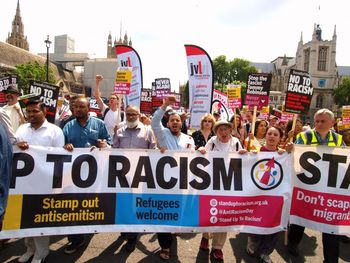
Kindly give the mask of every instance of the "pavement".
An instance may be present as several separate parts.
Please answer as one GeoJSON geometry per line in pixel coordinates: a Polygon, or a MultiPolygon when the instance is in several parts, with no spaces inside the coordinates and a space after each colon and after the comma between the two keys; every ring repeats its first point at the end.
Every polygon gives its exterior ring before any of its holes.
{"type": "MultiPolygon", "coordinates": [[[[171,259],[166,261],[159,259],[159,245],[155,234],[141,234],[134,253],[127,253],[124,246],[126,242],[121,238],[119,233],[101,233],[90,235],[85,244],[76,253],[69,255],[64,254],[64,249],[68,239],[64,236],[51,236],[50,253],[44,262],[49,263],[68,263],[73,262],[104,263],[150,263],[161,262],[176,263],[180,262],[185,263],[208,263],[217,262],[210,258],[209,253],[198,249],[201,238],[201,233],[184,233],[176,235],[176,242],[173,242],[171,259]]],[[[296,257],[290,256],[284,245],[284,233],[280,234],[277,246],[271,256],[274,263],[284,262],[297,263],[302,262],[319,263],[323,263],[321,233],[307,229],[300,245],[300,256],[296,257]]],[[[254,263],[259,261],[255,258],[250,257],[245,253],[245,248],[247,240],[247,234],[243,233],[229,233],[223,250],[224,254],[225,262],[239,262],[254,263]]],[[[0,263],[17,262],[18,257],[25,252],[24,239],[10,239],[0,250],[0,263]]],[[[350,262],[350,244],[341,243],[340,250],[340,263],[345,262],[350,262]]]]}

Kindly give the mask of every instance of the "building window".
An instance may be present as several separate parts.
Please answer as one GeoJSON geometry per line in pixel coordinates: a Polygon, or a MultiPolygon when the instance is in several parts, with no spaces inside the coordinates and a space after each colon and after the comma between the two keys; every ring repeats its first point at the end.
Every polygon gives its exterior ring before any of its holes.
{"type": "Polygon", "coordinates": [[[326,71],[326,67],[327,59],[328,48],[326,47],[319,47],[318,60],[318,71],[326,71]]]}
{"type": "Polygon", "coordinates": [[[309,71],[309,67],[310,53],[310,48],[306,49],[304,51],[304,70],[308,72],[309,71]]]}
{"type": "Polygon", "coordinates": [[[316,98],[316,108],[323,108],[323,96],[322,95],[318,95],[316,98]]]}

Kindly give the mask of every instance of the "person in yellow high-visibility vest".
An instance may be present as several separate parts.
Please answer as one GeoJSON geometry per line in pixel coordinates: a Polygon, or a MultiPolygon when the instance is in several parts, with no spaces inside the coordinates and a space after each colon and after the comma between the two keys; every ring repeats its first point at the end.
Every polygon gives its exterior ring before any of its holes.
{"type": "MultiPolygon", "coordinates": [[[[334,114],[330,110],[326,109],[320,109],[315,113],[314,118],[314,129],[299,133],[299,135],[297,136],[295,144],[314,145],[327,145],[331,147],[338,146],[345,146],[341,136],[334,131],[332,129],[334,122],[334,114]]],[[[339,244],[340,236],[326,233],[322,233],[323,251],[324,259],[324,263],[337,263],[339,256],[339,244]]],[[[291,254],[298,257],[298,245],[302,238],[304,231],[305,227],[300,226],[291,224],[289,229],[288,236],[288,249],[291,254]]]]}

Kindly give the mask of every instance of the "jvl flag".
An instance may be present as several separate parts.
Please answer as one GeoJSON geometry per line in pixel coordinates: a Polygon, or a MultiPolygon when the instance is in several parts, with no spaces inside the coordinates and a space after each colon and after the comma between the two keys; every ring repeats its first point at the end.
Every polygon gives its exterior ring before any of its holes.
{"type": "Polygon", "coordinates": [[[140,58],[138,54],[132,47],[125,45],[117,45],[116,48],[117,61],[118,67],[132,67],[132,77],[130,89],[129,93],[125,95],[125,101],[126,105],[125,106],[129,105],[133,105],[140,108],[141,96],[141,91],[143,86],[142,71],[142,67],[140,58]]]}
{"type": "Polygon", "coordinates": [[[213,92],[213,68],[211,59],[207,52],[201,48],[197,46],[193,45],[185,45],[189,78],[189,105],[191,117],[190,122],[190,126],[193,128],[200,128],[200,123],[201,117],[206,113],[211,112],[211,108],[213,92]]]}

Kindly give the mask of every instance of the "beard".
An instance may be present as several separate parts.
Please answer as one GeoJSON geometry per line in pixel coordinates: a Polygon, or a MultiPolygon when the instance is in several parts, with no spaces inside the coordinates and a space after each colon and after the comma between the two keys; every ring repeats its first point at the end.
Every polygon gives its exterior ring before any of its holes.
{"type": "Polygon", "coordinates": [[[127,128],[133,129],[133,128],[137,127],[138,123],[139,125],[139,120],[137,120],[133,122],[127,121],[126,120],[126,124],[127,128]]]}

